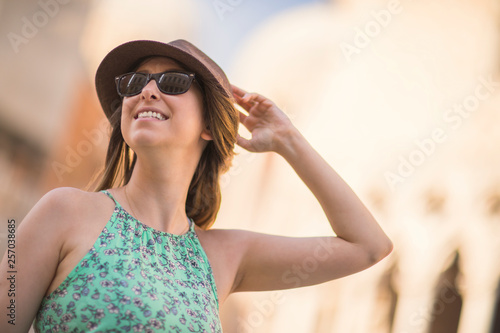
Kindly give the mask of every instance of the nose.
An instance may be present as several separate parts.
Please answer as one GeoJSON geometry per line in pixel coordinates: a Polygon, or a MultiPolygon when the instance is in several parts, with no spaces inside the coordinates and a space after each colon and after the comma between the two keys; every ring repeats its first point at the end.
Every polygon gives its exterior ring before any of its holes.
{"type": "Polygon", "coordinates": [[[160,93],[155,80],[150,80],[146,86],[143,89],[141,93],[141,99],[148,100],[155,100],[159,99],[160,93]]]}

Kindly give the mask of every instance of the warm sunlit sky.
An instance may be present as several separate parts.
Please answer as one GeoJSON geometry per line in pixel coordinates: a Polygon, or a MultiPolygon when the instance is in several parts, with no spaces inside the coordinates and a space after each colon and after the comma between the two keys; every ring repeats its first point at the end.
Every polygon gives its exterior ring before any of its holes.
{"type": "Polygon", "coordinates": [[[201,20],[200,24],[201,42],[199,47],[221,64],[222,68],[229,68],[232,56],[236,53],[239,46],[245,41],[247,36],[257,27],[278,12],[297,6],[306,4],[326,2],[326,0],[281,0],[277,1],[261,0],[242,0],[218,1],[219,6],[215,7],[216,1],[196,0],[196,3],[200,5],[201,20]],[[231,7],[223,7],[222,3],[227,4],[234,3],[235,5],[231,7]]]}

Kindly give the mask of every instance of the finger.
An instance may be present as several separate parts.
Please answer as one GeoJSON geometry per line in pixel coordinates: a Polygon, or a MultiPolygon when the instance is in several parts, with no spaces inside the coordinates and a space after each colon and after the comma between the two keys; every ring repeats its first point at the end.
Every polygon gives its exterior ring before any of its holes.
{"type": "Polygon", "coordinates": [[[245,103],[240,100],[236,100],[236,104],[240,106],[247,112],[249,111],[249,109],[254,105],[248,104],[250,103],[245,103]]]}
{"type": "Polygon", "coordinates": [[[236,97],[241,97],[246,94],[246,91],[240,88],[235,85],[231,85],[233,95],[236,97]]]}
{"type": "Polygon", "coordinates": [[[248,140],[238,135],[237,138],[237,144],[243,148],[249,151],[253,151],[252,146],[250,142],[250,140],[248,140]]]}
{"type": "Polygon", "coordinates": [[[236,103],[242,107],[245,111],[248,111],[254,104],[255,103],[251,103],[243,101],[241,97],[235,95],[235,99],[236,103]]]}
{"type": "Polygon", "coordinates": [[[252,93],[251,96],[251,101],[253,101],[253,104],[260,104],[266,106],[272,106],[274,103],[268,98],[262,95],[256,93],[252,93]]]}
{"type": "Polygon", "coordinates": [[[241,106],[246,110],[248,111],[248,109],[254,104],[249,102],[244,100],[243,97],[246,96],[247,92],[240,88],[236,86],[232,85],[233,91],[233,97],[234,97],[237,104],[241,106]]]}
{"type": "Polygon", "coordinates": [[[245,110],[250,112],[253,106],[258,106],[271,107],[275,105],[271,100],[264,96],[257,93],[249,93],[238,87],[232,84],[233,94],[238,105],[242,106],[245,110]]]}
{"type": "Polygon", "coordinates": [[[240,123],[244,123],[247,117],[247,115],[243,114],[245,113],[239,112],[239,117],[240,123]]]}
{"type": "Polygon", "coordinates": [[[256,94],[252,93],[246,93],[241,99],[240,101],[237,101],[239,105],[240,105],[249,113],[251,113],[255,108],[256,107],[260,105],[255,100],[256,94]]]}
{"type": "MultiPolygon", "coordinates": [[[[275,106],[274,105],[274,103],[269,99],[259,94],[255,93],[246,93],[242,99],[242,102],[247,104],[248,105],[253,106],[262,107],[266,108],[275,106]]],[[[252,110],[248,110],[249,112],[252,110]]]]}
{"type": "Polygon", "coordinates": [[[250,105],[248,109],[245,110],[248,112],[248,115],[254,115],[258,117],[262,116],[263,112],[264,113],[272,107],[275,105],[270,101],[266,101],[262,103],[255,102],[254,100],[247,104],[250,105]]]}
{"type": "Polygon", "coordinates": [[[240,122],[240,124],[244,126],[248,131],[252,132],[253,128],[253,125],[248,122],[247,119],[248,116],[240,112],[239,116],[240,122]]]}
{"type": "Polygon", "coordinates": [[[255,103],[257,98],[258,94],[254,93],[249,93],[247,92],[241,97],[242,101],[243,101],[247,103],[255,103]]]}

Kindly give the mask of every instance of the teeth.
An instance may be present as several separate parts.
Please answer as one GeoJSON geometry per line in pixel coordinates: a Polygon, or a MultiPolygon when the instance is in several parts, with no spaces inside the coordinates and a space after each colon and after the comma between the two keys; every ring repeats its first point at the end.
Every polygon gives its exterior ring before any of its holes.
{"type": "Polygon", "coordinates": [[[155,118],[161,120],[165,120],[166,118],[161,114],[156,112],[150,111],[145,111],[138,114],[138,118],[155,118]]]}

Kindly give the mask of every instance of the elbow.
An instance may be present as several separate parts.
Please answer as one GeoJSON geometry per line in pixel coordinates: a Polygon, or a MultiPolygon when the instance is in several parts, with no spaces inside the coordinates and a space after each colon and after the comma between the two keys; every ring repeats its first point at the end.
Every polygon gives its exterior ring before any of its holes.
{"type": "Polygon", "coordinates": [[[394,248],[394,244],[392,244],[392,242],[387,236],[386,239],[378,245],[376,249],[374,250],[373,251],[371,256],[374,264],[380,261],[386,257],[391,253],[394,248]]]}
{"type": "Polygon", "coordinates": [[[370,250],[368,251],[369,261],[370,266],[375,264],[379,262],[386,257],[392,252],[394,246],[393,245],[392,241],[387,237],[386,236],[384,240],[380,242],[370,250]]]}

